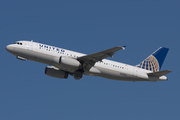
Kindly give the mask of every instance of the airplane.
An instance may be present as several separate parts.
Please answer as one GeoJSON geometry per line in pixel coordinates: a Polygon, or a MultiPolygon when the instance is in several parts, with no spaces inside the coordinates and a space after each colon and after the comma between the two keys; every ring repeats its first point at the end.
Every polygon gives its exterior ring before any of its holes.
{"type": "Polygon", "coordinates": [[[16,58],[25,61],[30,60],[50,65],[45,68],[45,74],[52,77],[59,78],[67,79],[69,75],[74,76],[74,79],[79,80],[85,75],[92,76],[97,76],[105,78],[114,80],[131,81],[135,82],[136,81],[154,81],[152,82],[161,81],[165,81],[168,79],[165,75],[173,71],[168,70],[160,71],[165,58],[168,52],[169,48],[161,47],[159,48],[148,57],[140,63],[138,65],[134,66],[114,61],[106,59],[104,58],[111,57],[114,55],[117,50],[125,49],[125,46],[119,46],[115,47],[99,52],[87,55],[87,54],[80,53],[61,48],[56,47],[36,42],[30,41],[22,40],[6,46],[6,50],[10,53],[16,56],[16,58]]]}

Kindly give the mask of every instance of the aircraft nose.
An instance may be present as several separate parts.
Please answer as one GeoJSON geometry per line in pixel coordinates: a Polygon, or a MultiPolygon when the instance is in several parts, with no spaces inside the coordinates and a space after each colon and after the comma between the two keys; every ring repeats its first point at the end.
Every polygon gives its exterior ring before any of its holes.
{"type": "Polygon", "coordinates": [[[11,45],[7,45],[6,48],[6,49],[8,52],[12,52],[13,51],[13,47],[11,45]]]}

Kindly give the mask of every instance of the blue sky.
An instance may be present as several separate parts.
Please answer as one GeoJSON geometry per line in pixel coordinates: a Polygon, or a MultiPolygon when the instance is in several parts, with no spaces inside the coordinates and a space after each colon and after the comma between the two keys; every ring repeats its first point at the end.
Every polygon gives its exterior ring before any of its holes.
{"type": "Polygon", "coordinates": [[[180,59],[179,55],[180,31],[180,17],[179,13],[180,9],[180,2],[175,0],[170,1],[166,0],[150,0],[140,0],[134,1],[128,0],[115,0],[111,1],[105,0],[93,0],[89,1],[85,0],[68,0],[64,1],[58,0],[33,0],[29,1],[23,0],[0,0],[0,31],[1,49],[0,90],[0,120],[30,120],[34,119],[53,120],[100,120],[98,119],[107,120],[117,120],[121,119],[126,120],[130,120],[134,119],[143,120],[161,119],[166,120],[172,119],[175,120],[180,119],[180,96],[179,63],[180,59]],[[21,61],[16,58],[5,50],[6,45],[13,43],[18,40],[30,40],[80,52],[90,54],[116,46],[122,46],[127,45],[126,50],[117,51],[114,56],[113,60],[133,65],[140,63],[144,59],[161,46],[170,48],[169,52],[162,67],[162,71],[168,69],[174,71],[167,75],[169,81],[159,82],[136,82],[116,81],[98,77],[94,77],[84,76],[82,80],[77,81],[71,76],[66,80],[53,78],[45,75],[44,70],[47,65],[31,61],[21,61]]]}

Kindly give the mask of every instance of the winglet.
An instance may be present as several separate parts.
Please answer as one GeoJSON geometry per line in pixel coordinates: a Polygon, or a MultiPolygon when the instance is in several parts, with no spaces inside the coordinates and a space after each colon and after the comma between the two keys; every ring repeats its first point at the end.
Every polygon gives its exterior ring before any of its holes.
{"type": "Polygon", "coordinates": [[[123,48],[124,51],[126,46],[126,45],[121,47],[123,48]]]}

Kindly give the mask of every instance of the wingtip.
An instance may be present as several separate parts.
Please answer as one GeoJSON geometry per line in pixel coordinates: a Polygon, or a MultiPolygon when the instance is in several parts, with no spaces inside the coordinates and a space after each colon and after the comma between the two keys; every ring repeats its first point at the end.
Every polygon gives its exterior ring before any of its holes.
{"type": "Polygon", "coordinates": [[[121,47],[123,48],[124,51],[126,46],[126,45],[121,47]]]}
{"type": "Polygon", "coordinates": [[[125,47],[127,46],[115,46],[119,49],[121,49],[125,50],[125,47]]]}

